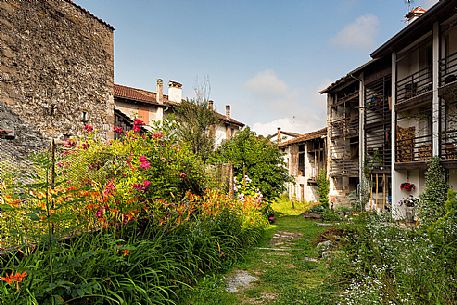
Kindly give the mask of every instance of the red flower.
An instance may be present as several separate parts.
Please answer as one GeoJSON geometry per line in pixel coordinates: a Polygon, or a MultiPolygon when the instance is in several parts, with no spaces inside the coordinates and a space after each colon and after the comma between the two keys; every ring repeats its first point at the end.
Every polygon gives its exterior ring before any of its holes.
{"type": "Polygon", "coordinates": [[[88,124],[87,123],[84,127],[84,130],[89,133],[93,131],[93,126],[88,124]]]}
{"type": "Polygon", "coordinates": [[[152,135],[153,138],[155,139],[159,139],[163,137],[165,135],[161,132],[154,132],[152,135]]]}
{"type": "Polygon", "coordinates": [[[414,184],[407,182],[405,182],[401,184],[400,187],[401,190],[404,190],[409,192],[415,190],[415,188],[416,188],[414,184]]]}
{"type": "Polygon", "coordinates": [[[141,126],[145,125],[144,121],[143,121],[140,119],[135,119],[133,125],[134,123],[133,130],[135,132],[140,132],[141,130],[141,126]]]}
{"type": "Polygon", "coordinates": [[[149,169],[151,167],[149,162],[145,156],[140,156],[140,168],[145,169],[149,169]]]}
{"type": "Polygon", "coordinates": [[[123,128],[121,127],[116,127],[115,125],[114,129],[113,127],[114,133],[121,134],[123,133],[123,128]]]}

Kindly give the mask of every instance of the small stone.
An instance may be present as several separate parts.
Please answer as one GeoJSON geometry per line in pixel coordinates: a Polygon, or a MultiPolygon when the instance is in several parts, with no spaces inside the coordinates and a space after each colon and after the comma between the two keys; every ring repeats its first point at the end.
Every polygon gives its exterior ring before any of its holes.
{"type": "Polygon", "coordinates": [[[259,279],[255,277],[251,275],[251,274],[244,270],[236,270],[232,275],[227,278],[226,283],[227,286],[226,289],[227,292],[238,292],[240,288],[244,288],[248,286],[253,282],[258,280],[259,279]]]}

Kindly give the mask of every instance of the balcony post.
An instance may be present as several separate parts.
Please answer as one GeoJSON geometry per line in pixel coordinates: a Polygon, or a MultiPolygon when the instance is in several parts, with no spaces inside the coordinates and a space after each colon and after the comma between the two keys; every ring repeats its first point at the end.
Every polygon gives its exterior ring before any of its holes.
{"type": "Polygon", "coordinates": [[[433,25],[432,55],[432,119],[432,152],[433,156],[440,156],[440,134],[439,130],[440,114],[439,97],[438,93],[439,81],[439,58],[440,42],[439,23],[435,22],[433,25]]]}
{"type": "Polygon", "coordinates": [[[399,218],[398,211],[394,208],[396,203],[398,199],[397,192],[397,172],[395,171],[396,151],[396,100],[397,94],[396,90],[397,76],[397,54],[393,52],[392,55],[392,100],[391,123],[391,149],[392,155],[391,162],[392,196],[392,216],[395,220],[399,218]]]}
{"type": "Polygon", "coordinates": [[[362,73],[360,77],[359,84],[359,184],[362,184],[365,178],[364,175],[365,149],[365,107],[364,109],[365,103],[365,87],[364,74],[362,73]]]}

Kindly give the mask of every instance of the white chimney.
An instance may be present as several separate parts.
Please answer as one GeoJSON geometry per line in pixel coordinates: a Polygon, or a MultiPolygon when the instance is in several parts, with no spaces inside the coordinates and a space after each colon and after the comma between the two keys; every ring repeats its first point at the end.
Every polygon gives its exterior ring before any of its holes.
{"type": "Polygon", "coordinates": [[[160,104],[163,104],[163,80],[161,79],[157,79],[156,86],[156,102],[160,104]]]}
{"type": "Polygon", "coordinates": [[[226,118],[230,118],[231,113],[229,112],[231,112],[230,109],[230,105],[226,105],[226,118]]]}
{"type": "Polygon", "coordinates": [[[182,99],[182,84],[178,82],[170,80],[168,84],[168,99],[170,102],[181,103],[182,99]]]}
{"type": "Polygon", "coordinates": [[[405,18],[408,25],[415,21],[416,20],[426,12],[426,10],[420,7],[416,7],[405,15],[405,18]]]}

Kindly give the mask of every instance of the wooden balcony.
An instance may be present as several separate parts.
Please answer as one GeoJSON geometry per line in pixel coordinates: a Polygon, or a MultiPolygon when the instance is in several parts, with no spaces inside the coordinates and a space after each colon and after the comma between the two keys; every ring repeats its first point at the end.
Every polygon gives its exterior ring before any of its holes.
{"type": "Polygon", "coordinates": [[[430,101],[432,97],[432,75],[431,70],[428,66],[411,75],[396,82],[396,89],[397,93],[396,106],[397,110],[405,110],[417,107],[425,102],[430,101]]]}
{"type": "Polygon", "coordinates": [[[403,128],[397,126],[396,152],[395,169],[406,169],[411,168],[411,169],[420,167],[432,158],[432,135],[430,134],[420,136],[416,136],[415,131],[415,127],[403,128]]]}
{"type": "Polygon", "coordinates": [[[451,54],[440,60],[440,69],[439,82],[440,86],[439,91],[440,96],[447,98],[451,93],[453,97],[457,97],[457,52],[452,54],[451,54]]]}

